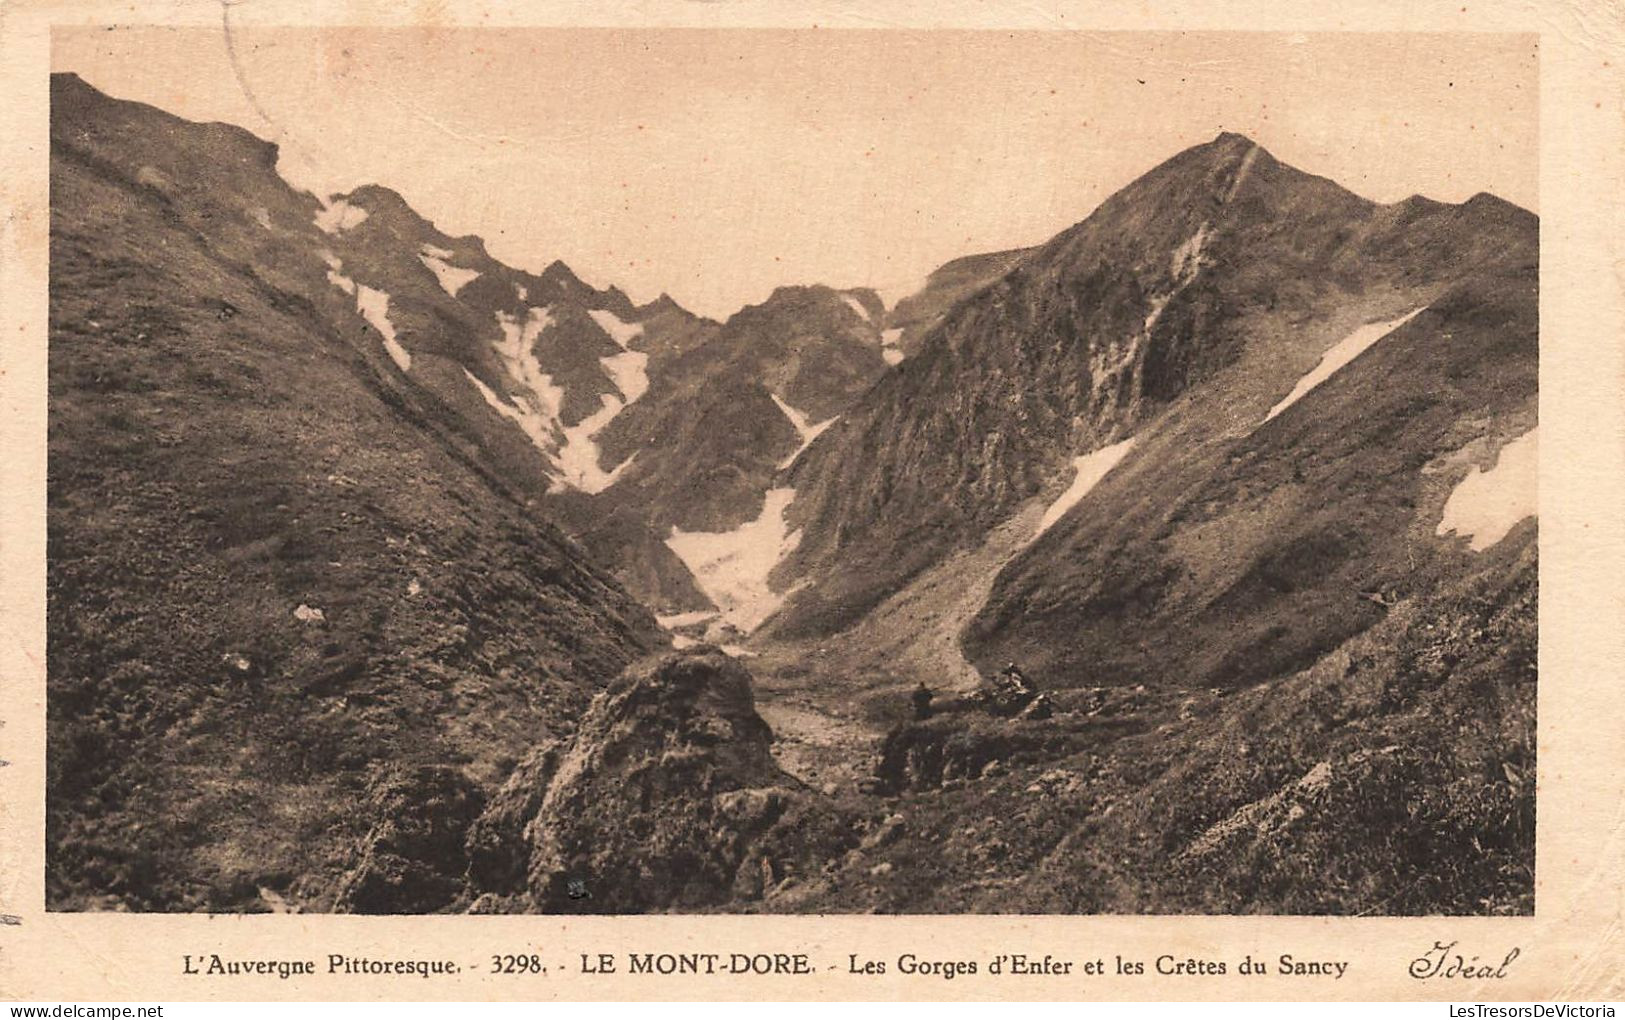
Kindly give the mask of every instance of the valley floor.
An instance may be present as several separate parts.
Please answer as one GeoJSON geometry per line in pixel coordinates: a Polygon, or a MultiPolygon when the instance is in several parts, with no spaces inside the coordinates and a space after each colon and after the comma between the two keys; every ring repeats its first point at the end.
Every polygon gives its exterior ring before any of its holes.
{"type": "Polygon", "coordinates": [[[1233,691],[1075,687],[1054,691],[1059,711],[1049,720],[999,719],[959,701],[975,679],[951,638],[977,606],[976,577],[1018,547],[1043,506],[1037,501],[986,547],[911,585],[865,625],[825,642],[752,645],[757,710],[775,731],[774,754],[781,767],[854,817],[858,844],[816,875],[793,876],[742,909],[775,912],[1250,912],[1315,914],[1526,913],[1532,908],[1533,772],[1534,530],[1527,524],[1469,582],[1394,605],[1385,619],[1304,671],[1233,691]],[[939,710],[924,723],[910,722],[908,694],[922,679],[936,691],[939,710]]]}
{"type": "Polygon", "coordinates": [[[980,680],[976,669],[963,657],[958,635],[985,603],[996,574],[1036,533],[1045,509],[1044,500],[1034,499],[992,533],[980,548],[951,556],[882,604],[854,629],[826,641],[753,643],[748,664],[756,678],[758,710],[776,732],[776,751],[782,767],[815,788],[852,786],[871,775],[886,733],[910,716],[909,695],[919,683],[932,690],[938,703],[974,692],[980,680]]]}

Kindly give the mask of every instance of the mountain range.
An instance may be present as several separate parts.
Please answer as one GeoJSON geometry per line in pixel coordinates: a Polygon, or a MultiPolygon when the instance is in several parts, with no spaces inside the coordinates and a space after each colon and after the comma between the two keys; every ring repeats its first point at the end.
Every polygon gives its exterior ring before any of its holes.
{"type": "Polygon", "coordinates": [[[231,125],[195,123],[52,76],[48,620],[50,752],[48,897],[58,909],[645,910],[1528,912],[1532,905],[1539,220],[1502,200],[1370,202],[1231,133],[1175,154],[1041,246],[954,259],[892,309],[871,290],[789,285],[720,322],[584,282],[558,260],[537,275],[493,260],[478,237],[450,237],[381,185],[319,199],[282,181],[275,146],[231,125]],[[996,719],[968,700],[982,678],[1013,661],[1051,696],[1052,716],[996,719]],[[611,873],[662,875],[586,906],[560,891],[611,873]],[[943,710],[911,720],[906,694],[923,683],[943,710]]]}

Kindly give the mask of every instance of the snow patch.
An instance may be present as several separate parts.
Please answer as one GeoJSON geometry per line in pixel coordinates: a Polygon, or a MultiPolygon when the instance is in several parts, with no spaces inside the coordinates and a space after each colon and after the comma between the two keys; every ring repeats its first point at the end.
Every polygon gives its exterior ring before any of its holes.
{"type": "Polygon", "coordinates": [[[354,296],[356,292],[356,285],[354,281],[342,273],[343,266],[341,261],[330,252],[323,251],[322,256],[328,268],[327,278],[330,283],[348,295],[354,296]]]}
{"type": "Polygon", "coordinates": [[[1383,338],[1413,318],[1423,310],[1425,305],[1397,319],[1363,325],[1339,341],[1324,354],[1314,369],[1301,378],[1287,397],[1272,407],[1265,418],[1265,422],[1272,419],[1383,338]]]}
{"type": "Polygon", "coordinates": [[[854,296],[850,294],[842,294],[841,296],[844,302],[865,322],[871,321],[871,315],[867,308],[854,296]]]}
{"type": "Polygon", "coordinates": [[[801,445],[777,466],[781,469],[789,468],[820,434],[837,421],[838,415],[817,424],[811,424],[806,415],[791,406],[777,395],[770,392],[771,398],[796,430],[801,438],[801,445]]]}
{"type": "Polygon", "coordinates": [[[1182,284],[1187,284],[1201,269],[1201,255],[1209,233],[1209,224],[1203,223],[1196,232],[1175,250],[1172,257],[1171,272],[1174,279],[1182,284]]]}
{"type": "Polygon", "coordinates": [[[1245,155],[1232,182],[1223,197],[1223,204],[1228,204],[1234,197],[1239,190],[1252,168],[1257,159],[1260,150],[1257,145],[1253,145],[1245,155]]]}
{"type": "Polygon", "coordinates": [[[420,261],[434,273],[442,289],[450,296],[455,297],[461,288],[480,275],[479,271],[454,266],[447,261],[454,253],[425,244],[421,250],[419,256],[420,261]]]}
{"type": "Polygon", "coordinates": [[[495,314],[504,339],[493,344],[510,378],[535,399],[539,410],[554,419],[558,418],[563,399],[563,390],[552,383],[551,376],[543,371],[534,354],[534,343],[539,336],[552,322],[549,308],[531,307],[523,322],[511,315],[500,311],[495,314]]]}
{"type": "Polygon", "coordinates": [[[1531,430],[1502,447],[1495,465],[1487,471],[1476,468],[1456,486],[1448,498],[1436,534],[1441,537],[1451,533],[1471,539],[1470,549],[1480,552],[1500,542],[1518,522],[1537,514],[1538,476],[1538,429],[1531,430]]]}
{"type": "Polygon", "coordinates": [[[675,527],[665,544],[685,563],[706,595],[719,607],[722,619],[748,634],[776,610],[785,598],[769,588],[768,576],[781,559],[799,545],[801,531],[789,531],[784,514],[795,496],[794,488],[773,488],[765,494],[763,510],[758,518],[726,533],[685,532],[675,527]]]}
{"type": "Polygon", "coordinates": [[[1149,310],[1140,329],[1128,337],[1126,341],[1116,341],[1097,344],[1090,352],[1090,375],[1092,390],[1097,393],[1105,389],[1115,390],[1117,377],[1139,361],[1156,322],[1178,289],[1169,293],[1151,298],[1149,310]]]}
{"type": "Polygon", "coordinates": [[[706,609],[674,614],[657,616],[657,621],[663,628],[672,629],[688,626],[694,626],[708,621],[717,616],[717,611],[713,609],[706,609]]]}
{"type": "Polygon", "coordinates": [[[398,342],[395,330],[388,317],[389,296],[386,292],[356,283],[356,298],[358,309],[370,325],[379,332],[386,350],[402,372],[409,370],[411,363],[410,353],[398,342]]]}
{"type": "Polygon", "coordinates": [[[888,365],[895,365],[904,360],[905,354],[898,346],[904,330],[903,328],[889,328],[881,331],[880,338],[882,349],[882,357],[888,365]]]}
{"type": "Polygon", "coordinates": [[[644,326],[640,323],[628,323],[622,320],[612,312],[607,310],[592,310],[587,314],[623,349],[627,348],[633,339],[642,334],[644,326]]]}
{"type": "Polygon", "coordinates": [[[564,393],[541,368],[534,354],[534,341],[552,321],[548,308],[530,308],[524,321],[503,312],[495,313],[504,338],[493,344],[508,378],[518,392],[516,397],[500,398],[471,373],[465,372],[494,408],[517,424],[537,448],[551,459],[559,443],[559,416],[564,393]]]}
{"type": "Polygon", "coordinates": [[[556,463],[562,474],[550,489],[556,493],[566,487],[573,487],[590,494],[601,492],[614,484],[635,459],[635,454],[609,472],[605,472],[600,465],[600,450],[594,438],[627,404],[611,394],[601,394],[601,409],[574,425],[563,428],[564,441],[557,451],[556,463]]]}
{"type": "Polygon", "coordinates": [[[574,426],[564,428],[564,443],[558,451],[557,461],[563,475],[553,488],[556,492],[566,484],[589,493],[601,492],[614,484],[635,459],[635,454],[607,473],[600,465],[601,451],[595,438],[620,412],[647,392],[649,383],[647,372],[648,354],[624,349],[620,354],[600,359],[600,364],[622,395],[600,394],[601,409],[574,426]]]}
{"type": "Polygon", "coordinates": [[[354,228],[367,219],[369,214],[366,209],[352,205],[345,199],[325,199],[317,196],[323,207],[314,217],[314,224],[325,233],[334,234],[354,228]]]}
{"type": "Polygon", "coordinates": [[[494,408],[517,424],[560,472],[550,489],[555,492],[571,487],[593,494],[612,486],[633,462],[631,457],[608,473],[601,469],[596,435],[625,408],[648,391],[647,354],[628,350],[599,360],[605,372],[619,391],[619,395],[601,394],[601,408],[573,426],[563,426],[560,418],[565,393],[542,368],[534,353],[535,341],[552,322],[550,309],[532,307],[524,321],[502,311],[495,313],[504,338],[494,344],[515,394],[504,400],[473,376],[468,376],[494,408]]]}
{"type": "Polygon", "coordinates": [[[649,381],[646,369],[649,358],[647,353],[628,350],[616,355],[600,359],[600,363],[624,398],[625,405],[631,405],[648,391],[649,381]]]}
{"type": "Polygon", "coordinates": [[[1034,534],[1035,538],[1043,533],[1083,499],[1128,453],[1135,439],[1131,437],[1074,459],[1075,474],[1072,484],[1045,511],[1034,534]]]}
{"type": "Polygon", "coordinates": [[[532,406],[526,403],[515,404],[500,396],[476,376],[465,368],[464,373],[492,409],[515,423],[534,445],[551,459],[557,440],[555,432],[556,420],[536,414],[532,406]]]}
{"type": "Polygon", "coordinates": [[[1098,395],[1104,390],[1116,390],[1118,380],[1123,373],[1141,361],[1152,333],[1162,314],[1172,301],[1197,278],[1204,266],[1202,255],[1210,234],[1210,224],[1203,222],[1196,231],[1175,249],[1170,258],[1171,286],[1164,293],[1150,295],[1147,313],[1141,329],[1123,341],[1096,345],[1090,352],[1090,374],[1092,391],[1098,395]]]}
{"type": "Polygon", "coordinates": [[[411,355],[399,342],[394,328],[388,317],[389,296],[386,292],[358,284],[342,272],[342,262],[330,252],[324,251],[321,255],[328,267],[327,278],[329,282],[346,294],[356,298],[357,309],[371,326],[379,332],[385,349],[402,372],[409,371],[411,363],[411,355]]]}

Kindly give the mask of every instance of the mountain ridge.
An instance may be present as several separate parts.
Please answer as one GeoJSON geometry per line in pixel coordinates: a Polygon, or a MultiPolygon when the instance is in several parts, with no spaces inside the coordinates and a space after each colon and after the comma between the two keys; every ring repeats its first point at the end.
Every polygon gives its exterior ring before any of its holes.
{"type": "Polygon", "coordinates": [[[186,128],[57,80],[53,112],[47,524],[48,899],[55,909],[263,910],[282,902],[331,907],[354,839],[374,820],[365,809],[388,767],[454,763],[468,785],[497,784],[539,733],[564,732],[596,691],[627,664],[667,641],[651,614],[528,503],[528,495],[430,389],[411,384],[355,300],[311,247],[319,205],[280,184],[260,143],[241,133],[186,128]]]}
{"type": "Polygon", "coordinates": [[[1233,131],[1174,154],[1040,246],[953,259],[890,310],[871,289],[789,284],[719,322],[584,282],[560,260],[533,274],[493,259],[478,236],[451,237],[378,184],[319,200],[282,180],[270,142],[113,99],[69,78],[53,79],[49,544],[49,900],[61,909],[448,911],[556,910],[1517,912],[1532,909],[1537,523],[1531,495],[1538,427],[1538,217],[1492,196],[1379,204],[1287,165],[1233,131]],[[1014,715],[973,692],[1012,659],[1046,696],[1014,715]]]}
{"type": "MultiPolygon", "coordinates": [[[[1247,334],[1230,326],[1241,312],[1281,320],[1278,304],[1329,304],[1347,284],[1375,292],[1351,274],[1364,272],[1379,286],[1425,285],[1428,273],[1417,258],[1445,243],[1441,230],[1469,237],[1470,249],[1451,254],[1460,264],[1496,259],[1499,240],[1479,241],[1451,218],[1484,219],[1505,233],[1504,215],[1484,217],[1484,203],[1447,206],[1405,236],[1404,267],[1377,247],[1399,248],[1392,236],[1408,228],[1392,212],[1321,178],[1288,169],[1238,135],[1228,134],[1172,157],[1026,257],[1013,270],[954,307],[923,344],[799,461],[791,477],[812,501],[798,500],[790,516],[807,531],[793,562],[780,567],[781,583],[822,576],[829,562],[870,555],[843,535],[842,518],[891,549],[900,536],[887,533],[874,508],[889,504],[892,516],[928,525],[915,554],[885,568],[880,587],[831,595],[832,606],[797,608],[794,599],[773,627],[787,636],[838,628],[962,539],[965,528],[986,528],[1045,485],[1062,465],[1042,448],[1087,452],[1115,441],[1136,427],[1145,408],[1159,408],[1237,358],[1247,334]],[[1269,270],[1235,266],[1238,286],[1221,295],[1207,279],[1214,259],[1237,259],[1230,247],[1265,246],[1269,270]],[[934,419],[932,439],[917,438],[896,418],[901,406],[947,406],[954,414],[934,419]],[[910,493],[908,506],[896,507],[893,489],[916,482],[883,466],[909,457],[935,487],[910,493]],[[1026,339],[1017,353],[963,347],[968,340],[994,333],[1026,339]],[[944,454],[959,458],[954,482],[926,464],[944,454]],[[985,397],[960,391],[959,378],[988,378],[985,397]],[[879,456],[884,437],[900,433],[914,445],[879,456]],[[870,465],[857,479],[840,479],[845,463],[870,465]],[[1065,296],[1055,289],[1069,274],[1082,289],[1065,296]],[[1323,280],[1304,285],[1308,270],[1324,265],[1323,280]],[[1136,238],[1132,251],[1105,236],[1136,238]],[[985,452],[975,435],[999,437],[985,452]],[[1022,409],[1015,418],[999,410],[1009,402],[1022,409]],[[1271,224],[1293,223],[1285,234],[1271,224]]],[[[818,582],[802,598],[816,598],[818,582]]]]}

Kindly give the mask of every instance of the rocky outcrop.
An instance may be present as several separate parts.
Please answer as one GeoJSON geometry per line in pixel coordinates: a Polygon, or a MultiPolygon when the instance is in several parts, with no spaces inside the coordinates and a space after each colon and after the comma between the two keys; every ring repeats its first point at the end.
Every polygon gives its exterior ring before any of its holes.
{"type": "Polygon", "coordinates": [[[426,913],[445,908],[462,890],[462,877],[457,867],[470,824],[479,816],[485,800],[476,786],[460,771],[450,766],[423,766],[412,769],[386,771],[374,784],[367,807],[377,820],[361,844],[359,861],[341,886],[336,907],[339,911],[372,914],[426,913]]]}
{"type": "Polygon", "coordinates": [[[512,908],[559,912],[623,913],[712,907],[763,898],[807,875],[857,839],[836,813],[775,764],[771,754],[772,731],[755,711],[750,675],[739,662],[711,647],[703,646],[631,669],[596,700],[567,746],[542,748],[524,762],[472,828],[469,844],[471,886],[475,895],[515,896],[512,908]]]}
{"type": "Polygon", "coordinates": [[[882,743],[875,773],[875,792],[889,794],[932,789],[957,782],[971,781],[1018,764],[1041,760],[1064,744],[1072,726],[1044,725],[1048,717],[1000,719],[975,708],[941,714],[925,721],[903,723],[891,729],[882,743]]]}
{"type": "Polygon", "coordinates": [[[469,829],[466,845],[469,884],[475,889],[487,894],[510,895],[523,890],[528,853],[525,832],[526,825],[539,811],[549,783],[556,772],[567,741],[556,740],[543,743],[518,764],[482,814],[469,829]]]}

